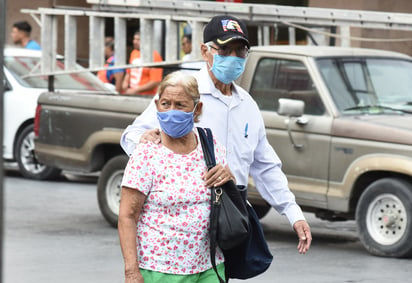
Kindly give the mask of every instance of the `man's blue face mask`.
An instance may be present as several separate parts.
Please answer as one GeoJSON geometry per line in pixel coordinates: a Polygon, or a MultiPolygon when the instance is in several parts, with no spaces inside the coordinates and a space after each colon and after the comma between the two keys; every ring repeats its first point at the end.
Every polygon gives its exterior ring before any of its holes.
{"type": "Polygon", "coordinates": [[[169,136],[174,138],[178,138],[182,137],[186,135],[193,129],[194,125],[194,110],[196,109],[197,103],[192,112],[186,112],[179,110],[171,110],[164,112],[157,112],[157,116],[161,129],[165,133],[169,136]]]}
{"type": "Polygon", "coordinates": [[[215,76],[218,80],[225,84],[229,84],[235,80],[243,73],[245,66],[246,58],[242,58],[235,56],[225,56],[214,54],[213,57],[213,64],[210,69],[215,76]]]}

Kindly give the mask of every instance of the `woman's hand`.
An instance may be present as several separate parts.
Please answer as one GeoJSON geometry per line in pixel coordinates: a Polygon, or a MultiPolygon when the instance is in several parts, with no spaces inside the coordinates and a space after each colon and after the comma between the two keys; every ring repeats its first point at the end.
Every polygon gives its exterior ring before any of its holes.
{"type": "Polygon", "coordinates": [[[230,170],[228,166],[223,167],[221,164],[217,164],[216,166],[211,169],[202,176],[202,178],[205,182],[205,186],[208,187],[215,187],[220,186],[224,184],[230,180],[233,180],[236,184],[236,181],[234,176],[230,170]]]}
{"type": "Polygon", "coordinates": [[[125,278],[125,283],[144,283],[144,280],[140,272],[136,271],[138,272],[128,273],[126,273],[125,278]]]}

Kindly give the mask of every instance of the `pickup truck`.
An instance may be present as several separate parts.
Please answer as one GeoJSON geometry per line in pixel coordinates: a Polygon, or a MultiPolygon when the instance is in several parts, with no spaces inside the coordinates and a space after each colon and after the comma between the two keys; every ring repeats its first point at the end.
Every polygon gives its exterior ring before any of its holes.
{"type": "MultiPolygon", "coordinates": [[[[311,212],[322,219],[331,221],[356,220],[360,239],[367,251],[374,255],[393,257],[412,257],[412,165],[412,59],[407,55],[380,50],[334,47],[296,46],[262,46],[251,48],[244,74],[239,78],[238,83],[251,94],[260,108],[267,130],[267,138],[278,154],[283,163],[283,169],[288,178],[290,187],[304,211],[311,212]]],[[[120,195],[120,181],[128,158],[119,146],[119,139],[125,127],[146,108],[151,98],[108,95],[94,95],[83,93],[43,93],[38,100],[38,108],[36,112],[35,145],[38,160],[52,167],[83,172],[100,172],[98,183],[98,201],[102,213],[109,223],[116,226],[120,195]]],[[[262,218],[270,208],[256,191],[251,180],[248,197],[262,218]]]]}

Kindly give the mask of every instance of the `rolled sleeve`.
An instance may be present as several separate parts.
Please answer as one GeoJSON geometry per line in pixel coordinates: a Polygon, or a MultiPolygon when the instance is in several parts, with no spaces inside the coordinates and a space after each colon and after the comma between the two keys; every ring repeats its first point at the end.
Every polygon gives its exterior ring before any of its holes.
{"type": "Polygon", "coordinates": [[[155,100],[159,97],[156,95],[152,100],[149,105],[142,114],[137,117],[132,124],[127,127],[123,133],[120,140],[120,144],[124,151],[130,156],[136,147],[139,142],[142,135],[146,130],[150,129],[159,128],[159,126],[156,114],[157,108],[156,110],[155,100]]]}

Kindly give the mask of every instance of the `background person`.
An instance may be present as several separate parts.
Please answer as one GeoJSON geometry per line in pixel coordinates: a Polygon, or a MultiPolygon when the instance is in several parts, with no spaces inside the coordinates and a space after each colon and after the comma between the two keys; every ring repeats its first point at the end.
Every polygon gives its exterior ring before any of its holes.
{"type": "MultiPolygon", "coordinates": [[[[98,78],[103,82],[112,84],[115,86],[115,90],[119,93],[122,93],[123,91],[122,87],[125,71],[124,69],[112,69],[108,70],[102,70],[97,73],[98,78]]],[[[106,40],[105,41],[105,50],[104,50],[106,62],[104,66],[107,67],[111,67],[115,65],[114,48],[114,39],[108,39],[106,40]]]]}
{"type": "MultiPolygon", "coordinates": [[[[182,49],[185,54],[182,59],[184,61],[196,60],[196,58],[193,58],[192,53],[191,55],[192,49],[192,35],[190,34],[185,34],[182,38],[182,49]]],[[[180,65],[181,71],[187,74],[193,75],[195,73],[204,66],[204,62],[203,61],[200,61],[196,62],[185,62],[180,65]]]]}
{"type": "MultiPolygon", "coordinates": [[[[202,111],[202,105],[196,79],[180,72],[174,72],[165,77],[159,88],[159,95],[155,102],[158,119],[160,123],[162,144],[151,143],[141,144],[133,151],[125,170],[123,179],[118,226],[121,247],[124,259],[126,282],[173,282],[216,282],[217,278],[210,261],[209,222],[211,193],[208,185],[220,185],[232,178],[232,174],[225,165],[225,148],[215,140],[215,150],[217,166],[208,171],[203,156],[202,147],[194,125],[202,111]],[[210,183],[205,183],[203,177],[207,178],[210,183]]],[[[224,256],[219,248],[216,254],[217,267],[220,275],[224,278],[224,256]]]]}
{"type": "MultiPolygon", "coordinates": [[[[157,91],[157,88],[162,79],[163,73],[163,68],[144,68],[137,68],[127,69],[125,77],[123,83],[123,89],[125,89],[125,94],[134,95],[155,95],[157,91]]],[[[133,39],[133,46],[134,50],[130,54],[129,64],[141,64],[141,54],[140,49],[141,43],[140,36],[140,32],[135,32],[133,39]]],[[[159,62],[163,61],[163,60],[159,53],[155,50],[153,50],[153,62],[159,62]]]]}
{"type": "Polygon", "coordinates": [[[182,50],[184,53],[185,54],[182,59],[184,61],[190,60],[191,59],[192,45],[192,38],[191,34],[184,34],[182,38],[182,50]]]}
{"type": "MultiPolygon", "coordinates": [[[[310,248],[312,238],[309,226],[306,221],[301,209],[295,200],[295,195],[289,190],[287,178],[281,169],[282,163],[267,139],[264,122],[257,104],[249,94],[233,81],[243,73],[249,46],[246,25],[232,15],[214,16],[204,29],[203,39],[204,43],[201,46],[201,53],[207,65],[195,74],[199,87],[203,104],[204,117],[198,126],[211,128],[217,138],[227,149],[227,157],[228,164],[237,180],[237,185],[242,185],[247,187],[249,174],[253,177],[257,190],[264,199],[281,214],[286,216],[298,236],[298,251],[303,254],[310,248]]],[[[153,101],[148,107],[124,132],[121,139],[121,145],[129,155],[139,142],[160,142],[158,131],[159,125],[156,119],[156,109],[153,101]]]]}
{"type": "Polygon", "coordinates": [[[32,29],[31,25],[26,21],[18,21],[20,22],[15,22],[12,29],[11,36],[13,43],[22,47],[29,49],[37,50],[41,50],[40,46],[37,42],[30,38],[31,33],[32,29]]]}

